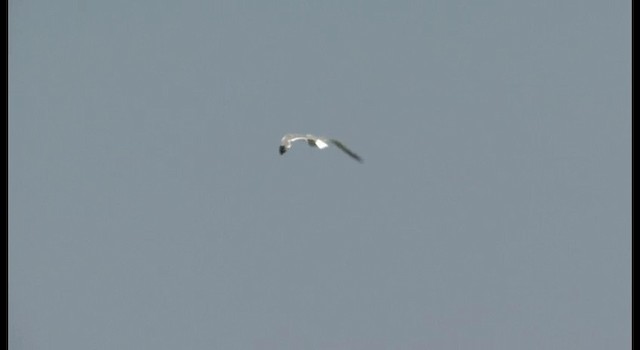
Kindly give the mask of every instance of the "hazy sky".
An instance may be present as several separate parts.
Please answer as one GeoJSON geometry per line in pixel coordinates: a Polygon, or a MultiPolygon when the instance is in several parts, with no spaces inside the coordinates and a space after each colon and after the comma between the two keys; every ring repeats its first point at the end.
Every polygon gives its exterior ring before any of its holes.
{"type": "Polygon", "coordinates": [[[631,1],[479,1],[449,0],[421,1],[157,1],[9,0],[9,238],[9,349],[630,349],[631,342],[631,1]],[[335,149],[320,151],[298,144],[283,156],[278,155],[279,138],[289,131],[337,137],[365,159],[361,165],[335,149]]]}

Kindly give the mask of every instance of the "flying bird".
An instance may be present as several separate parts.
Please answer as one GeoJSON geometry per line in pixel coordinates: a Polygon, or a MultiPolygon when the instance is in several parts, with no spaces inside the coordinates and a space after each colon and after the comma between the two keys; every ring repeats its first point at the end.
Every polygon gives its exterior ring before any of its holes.
{"type": "Polygon", "coordinates": [[[359,162],[363,162],[362,158],[350,150],[339,141],[338,140],[315,136],[310,134],[285,134],[282,138],[279,148],[279,152],[282,156],[287,150],[292,147],[292,143],[299,140],[303,140],[307,142],[309,146],[315,147],[321,149],[327,148],[331,143],[351,157],[359,162]]]}

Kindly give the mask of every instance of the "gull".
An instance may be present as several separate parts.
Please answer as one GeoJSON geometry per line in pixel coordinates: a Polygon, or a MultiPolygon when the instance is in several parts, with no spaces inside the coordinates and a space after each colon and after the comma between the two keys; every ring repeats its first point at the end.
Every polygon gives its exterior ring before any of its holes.
{"type": "Polygon", "coordinates": [[[310,134],[286,134],[282,137],[278,152],[282,155],[291,147],[293,142],[300,140],[305,140],[309,146],[315,147],[319,149],[327,148],[331,143],[351,157],[359,162],[363,162],[362,158],[350,150],[339,141],[338,140],[322,137],[315,136],[310,134]]]}

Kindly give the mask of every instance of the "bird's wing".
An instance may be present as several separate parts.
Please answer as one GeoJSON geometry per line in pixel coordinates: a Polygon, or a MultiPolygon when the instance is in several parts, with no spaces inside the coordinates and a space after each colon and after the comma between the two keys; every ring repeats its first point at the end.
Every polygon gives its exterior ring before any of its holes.
{"type": "Polygon", "coordinates": [[[307,138],[314,141],[315,145],[318,149],[323,149],[329,146],[330,140],[323,137],[319,137],[312,135],[307,135],[307,138]]]}
{"type": "Polygon", "coordinates": [[[282,137],[281,141],[281,145],[282,144],[293,142],[299,140],[306,140],[308,139],[307,135],[301,134],[286,134],[282,137]]]}
{"type": "Polygon", "coordinates": [[[328,140],[351,157],[359,162],[363,162],[362,158],[350,150],[339,141],[334,139],[332,139],[328,140]]]}

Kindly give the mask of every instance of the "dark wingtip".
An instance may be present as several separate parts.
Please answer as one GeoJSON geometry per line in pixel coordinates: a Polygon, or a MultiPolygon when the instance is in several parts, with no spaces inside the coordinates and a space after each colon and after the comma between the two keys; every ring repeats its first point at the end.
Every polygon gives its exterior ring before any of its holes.
{"type": "Polygon", "coordinates": [[[360,163],[363,163],[364,162],[362,158],[357,155],[353,154],[352,156],[350,153],[350,155],[352,158],[360,163]]]}
{"type": "Polygon", "coordinates": [[[279,147],[279,151],[280,155],[284,154],[286,151],[286,150],[285,146],[280,145],[282,146],[279,147]]]}
{"type": "Polygon", "coordinates": [[[354,152],[350,150],[339,141],[334,139],[329,140],[340,149],[343,151],[355,160],[361,163],[363,163],[363,159],[355,153],[354,152]]]}

